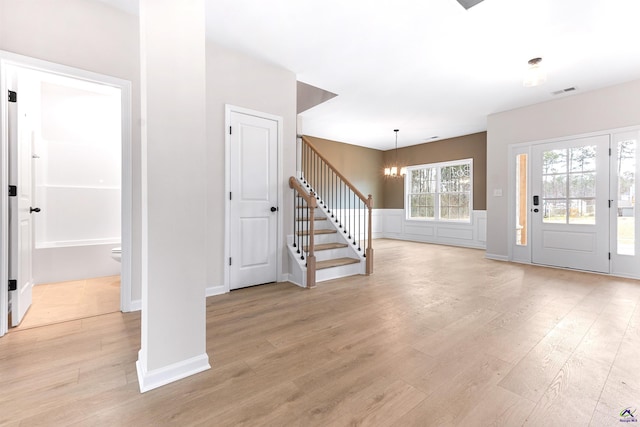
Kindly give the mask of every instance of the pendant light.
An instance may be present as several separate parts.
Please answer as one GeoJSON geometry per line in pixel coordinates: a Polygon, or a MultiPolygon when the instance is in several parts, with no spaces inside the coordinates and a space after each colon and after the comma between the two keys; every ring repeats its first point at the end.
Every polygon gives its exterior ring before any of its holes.
{"type": "Polygon", "coordinates": [[[543,58],[538,57],[528,60],[528,66],[523,81],[523,87],[532,87],[540,85],[546,82],[547,77],[544,69],[541,63],[543,58]]]}
{"type": "Polygon", "coordinates": [[[394,129],[395,135],[395,162],[393,166],[384,168],[384,173],[385,177],[390,177],[394,178],[399,177],[404,177],[406,173],[406,167],[398,167],[398,161],[397,163],[398,154],[397,156],[398,148],[398,135],[399,129],[394,129]],[[399,169],[400,173],[397,173],[399,169]]]}

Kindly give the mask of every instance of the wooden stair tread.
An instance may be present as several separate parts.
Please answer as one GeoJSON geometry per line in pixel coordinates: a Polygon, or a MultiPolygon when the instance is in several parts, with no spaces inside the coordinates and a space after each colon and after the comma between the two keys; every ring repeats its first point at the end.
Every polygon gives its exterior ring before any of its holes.
{"type": "MultiPolygon", "coordinates": [[[[325,216],[314,216],[314,220],[316,221],[325,220],[328,218],[325,216]]],[[[297,218],[296,221],[308,221],[308,218],[304,217],[305,218],[297,218]]]]}
{"type": "MultiPolygon", "coordinates": [[[[315,229],[314,231],[314,235],[323,234],[330,234],[337,233],[337,230],[333,229],[315,229]]],[[[309,235],[309,230],[301,230],[303,231],[298,231],[295,233],[299,236],[304,236],[309,235]]]]}
{"type": "Polygon", "coordinates": [[[350,258],[341,258],[319,261],[316,264],[316,270],[319,270],[328,268],[342,266],[358,263],[361,261],[358,259],[350,258]]]}
{"type": "MultiPolygon", "coordinates": [[[[336,249],[344,248],[349,246],[345,243],[326,243],[324,244],[318,244],[314,245],[314,250],[317,251],[336,249]]],[[[306,253],[308,250],[308,246],[304,246],[303,249],[306,253]]]]}

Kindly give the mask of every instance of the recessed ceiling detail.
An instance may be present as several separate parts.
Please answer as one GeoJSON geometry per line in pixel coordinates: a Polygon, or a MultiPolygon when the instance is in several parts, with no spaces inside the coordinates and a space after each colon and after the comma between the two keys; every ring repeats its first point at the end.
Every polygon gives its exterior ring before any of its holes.
{"type": "Polygon", "coordinates": [[[484,0],[458,0],[456,1],[466,9],[468,9],[474,6],[483,1],[484,0]]]}
{"type": "Polygon", "coordinates": [[[308,110],[337,96],[337,94],[319,88],[299,81],[297,81],[297,114],[308,110]]]}

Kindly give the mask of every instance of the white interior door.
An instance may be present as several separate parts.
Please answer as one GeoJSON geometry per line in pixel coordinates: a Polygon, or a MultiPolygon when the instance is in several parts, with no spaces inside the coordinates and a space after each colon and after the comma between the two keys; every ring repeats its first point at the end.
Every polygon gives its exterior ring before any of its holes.
{"type": "Polygon", "coordinates": [[[278,170],[278,121],[237,112],[231,112],[230,117],[231,132],[230,139],[230,233],[229,249],[230,257],[229,279],[230,289],[234,289],[276,281],[277,271],[278,188],[277,184],[278,170]]]}
{"type": "Polygon", "coordinates": [[[609,273],[609,135],[597,136],[536,145],[532,147],[531,195],[532,263],[609,273]]]}
{"type": "Polygon", "coordinates": [[[10,102],[8,108],[9,164],[9,184],[17,186],[17,195],[10,198],[9,213],[9,278],[17,281],[17,289],[10,292],[12,326],[18,326],[32,302],[32,289],[33,285],[32,270],[32,247],[33,243],[32,232],[32,215],[36,213],[32,208],[33,185],[32,180],[32,171],[33,133],[28,125],[28,119],[26,109],[20,102],[20,95],[17,91],[17,102],[10,102]]]}

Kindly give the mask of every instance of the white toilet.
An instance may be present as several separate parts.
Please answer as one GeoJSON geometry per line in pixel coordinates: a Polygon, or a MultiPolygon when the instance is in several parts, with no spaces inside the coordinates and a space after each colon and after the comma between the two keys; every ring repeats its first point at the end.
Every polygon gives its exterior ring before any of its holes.
{"type": "Polygon", "coordinates": [[[111,251],[111,257],[118,262],[121,262],[121,254],[122,250],[121,247],[116,247],[118,248],[113,248],[111,251]]]}

